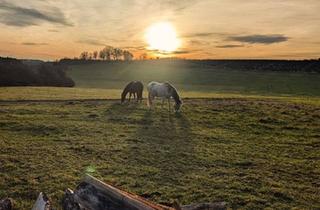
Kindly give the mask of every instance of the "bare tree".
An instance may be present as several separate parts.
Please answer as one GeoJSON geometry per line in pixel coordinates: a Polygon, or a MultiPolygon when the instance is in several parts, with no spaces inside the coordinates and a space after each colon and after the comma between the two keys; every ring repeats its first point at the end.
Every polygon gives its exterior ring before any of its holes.
{"type": "Polygon", "coordinates": [[[103,48],[100,52],[100,54],[103,54],[103,60],[111,60],[111,56],[113,51],[113,47],[109,46],[107,46],[103,48]]]}
{"type": "Polygon", "coordinates": [[[106,57],[105,53],[102,49],[99,53],[99,58],[102,60],[104,60],[106,57]]]}
{"type": "Polygon", "coordinates": [[[98,55],[98,53],[99,52],[95,51],[93,53],[93,59],[97,59],[98,55]]]}
{"type": "Polygon", "coordinates": [[[120,48],[115,48],[111,46],[107,46],[98,52],[99,51],[95,51],[91,53],[86,52],[86,51],[81,53],[79,58],[83,60],[99,59],[104,60],[122,60],[129,61],[133,59],[133,54],[127,50],[123,50],[120,48]]]}
{"type": "Polygon", "coordinates": [[[115,59],[113,60],[121,60],[121,58],[123,54],[123,50],[122,50],[119,48],[114,48],[114,57],[115,59]]]}
{"type": "Polygon", "coordinates": [[[144,53],[140,55],[139,58],[141,60],[147,60],[147,55],[148,54],[144,53]]]}
{"type": "Polygon", "coordinates": [[[126,50],[124,50],[123,53],[123,58],[125,61],[129,61],[133,60],[133,56],[134,57],[132,53],[126,50]]]}
{"type": "Polygon", "coordinates": [[[88,54],[89,55],[87,51],[85,51],[80,54],[80,59],[85,60],[89,59],[88,58],[88,54]]]}

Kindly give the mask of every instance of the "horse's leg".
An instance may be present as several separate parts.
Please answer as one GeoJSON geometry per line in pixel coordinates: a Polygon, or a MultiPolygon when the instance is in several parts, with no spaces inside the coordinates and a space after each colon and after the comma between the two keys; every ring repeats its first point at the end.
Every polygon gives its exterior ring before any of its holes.
{"type": "Polygon", "coordinates": [[[136,101],[137,103],[138,101],[138,94],[135,92],[134,94],[136,101]]]}
{"type": "Polygon", "coordinates": [[[132,95],[131,91],[129,95],[129,101],[128,99],[129,103],[132,95]]]}
{"type": "Polygon", "coordinates": [[[138,95],[140,103],[142,103],[142,93],[138,93],[140,94],[138,95]]]}
{"type": "Polygon", "coordinates": [[[163,97],[162,100],[161,108],[163,108],[164,103],[165,99],[163,97]]]}
{"type": "Polygon", "coordinates": [[[169,109],[169,113],[171,111],[170,98],[168,98],[169,109]]]}
{"type": "Polygon", "coordinates": [[[152,102],[152,96],[150,92],[148,92],[148,97],[147,104],[151,110],[152,102]]]}

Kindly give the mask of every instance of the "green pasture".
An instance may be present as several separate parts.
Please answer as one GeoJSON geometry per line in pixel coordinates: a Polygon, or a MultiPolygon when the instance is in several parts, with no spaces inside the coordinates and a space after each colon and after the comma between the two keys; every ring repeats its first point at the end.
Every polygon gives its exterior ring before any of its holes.
{"type": "Polygon", "coordinates": [[[32,87],[0,87],[0,198],[11,197],[15,200],[16,209],[30,209],[40,191],[47,192],[56,208],[60,210],[60,201],[66,188],[74,188],[87,172],[106,182],[159,203],[170,205],[175,199],[182,204],[219,201],[226,201],[231,209],[320,209],[319,197],[320,193],[320,74],[225,70],[221,67],[214,67],[187,62],[159,61],[138,62],[80,65],[71,65],[67,73],[76,83],[76,88],[32,87]],[[142,80],[145,85],[150,81],[169,81],[176,86],[183,100],[182,112],[177,114],[168,111],[166,106],[162,107],[160,101],[151,111],[146,105],[145,99],[142,103],[119,104],[119,99],[123,86],[131,80],[142,80]]]}
{"type": "Polygon", "coordinates": [[[145,85],[151,81],[168,81],[175,85],[181,91],[193,91],[205,93],[215,92],[216,93],[227,93],[263,95],[284,95],[307,96],[320,96],[320,74],[313,73],[293,72],[255,71],[245,71],[225,69],[221,66],[211,66],[200,63],[188,61],[136,61],[134,62],[119,62],[103,63],[80,65],[71,65],[67,73],[76,83],[76,87],[89,88],[122,89],[129,81],[136,80],[143,81],[145,85]]]}
{"type": "Polygon", "coordinates": [[[23,89],[15,88],[1,89],[0,118],[0,198],[10,196],[16,201],[17,209],[30,209],[40,190],[49,194],[55,207],[58,207],[64,191],[67,187],[74,188],[86,172],[120,188],[142,196],[153,201],[169,205],[175,200],[183,204],[214,201],[227,201],[230,208],[255,209],[315,209],[320,208],[319,196],[320,158],[319,148],[320,116],[319,100],[315,98],[308,102],[302,98],[285,97],[281,98],[217,94],[215,98],[191,99],[184,98],[182,112],[178,114],[170,113],[158,103],[151,111],[144,103],[119,105],[118,100],[96,100],[91,98],[99,96],[105,98],[108,90],[92,90],[56,88],[25,88],[25,94],[34,94],[31,102],[28,95],[23,97],[23,89]],[[48,97],[56,92],[56,97],[48,97]],[[74,99],[91,99],[80,101],[74,99]]]}

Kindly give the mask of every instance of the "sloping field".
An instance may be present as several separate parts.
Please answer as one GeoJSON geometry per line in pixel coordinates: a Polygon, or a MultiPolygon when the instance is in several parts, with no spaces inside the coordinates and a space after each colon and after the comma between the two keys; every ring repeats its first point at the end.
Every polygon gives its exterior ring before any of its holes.
{"type": "MultiPolygon", "coordinates": [[[[84,100],[96,100],[115,99],[120,100],[121,89],[106,89],[98,88],[100,89],[88,88],[73,88],[51,87],[0,87],[0,101],[46,101],[61,101],[84,100]]],[[[178,92],[182,98],[205,98],[244,98],[253,100],[260,99],[268,99],[308,104],[320,105],[320,98],[315,96],[301,96],[279,95],[260,95],[250,94],[228,93],[215,92],[187,91],[183,90],[178,92]]],[[[147,97],[147,92],[148,91],[144,90],[144,97],[147,97]]]]}
{"type": "Polygon", "coordinates": [[[247,71],[243,70],[225,69],[224,66],[215,66],[209,65],[203,62],[187,61],[136,61],[134,62],[117,62],[77,65],[71,65],[70,70],[66,73],[76,82],[76,87],[85,88],[93,88],[122,89],[129,81],[136,80],[143,81],[145,85],[151,81],[168,81],[173,84],[181,91],[192,91],[210,93],[210,92],[221,93],[228,93],[262,95],[284,95],[307,96],[320,96],[320,73],[292,72],[288,72],[284,71],[280,72],[256,70],[247,71]]]}
{"type": "Polygon", "coordinates": [[[120,105],[117,101],[112,100],[70,101],[0,102],[0,197],[10,196],[16,200],[18,209],[29,209],[40,191],[46,192],[53,199],[54,205],[58,206],[64,189],[68,187],[74,188],[84,173],[90,173],[105,181],[124,189],[160,203],[170,203],[177,200],[183,204],[210,201],[226,201],[234,208],[257,209],[264,208],[293,209],[320,209],[319,195],[320,159],[320,107],[315,103],[303,103],[267,98],[239,98],[195,99],[184,99],[183,113],[177,114],[170,113],[159,105],[151,111],[143,104],[120,105]]]}

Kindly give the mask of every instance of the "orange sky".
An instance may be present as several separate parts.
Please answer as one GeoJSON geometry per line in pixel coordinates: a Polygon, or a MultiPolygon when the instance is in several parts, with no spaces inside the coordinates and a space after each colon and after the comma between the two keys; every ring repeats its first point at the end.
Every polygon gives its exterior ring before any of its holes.
{"type": "Polygon", "coordinates": [[[147,28],[158,22],[169,22],[175,28],[180,44],[178,49],[165,56],[205,59],[260,58],[291,59],[320,58],[320,0],[314,0],[248,0],[244,1],[236,0],[186,0],[182,1],[172,0],[111,0],[107,1],[97,0],[84,1],[80,0],[67,1],[59,0],[0,0],[0,56],[9,56],[21,58],[34,58],[48,60],[78,56],[83,51],[90,51],[102,49],[106,45],[128,49],[138,57],[143,53],[147,53],[151,56],[164,56],[150,51],[145,36],[147,28]]]}

